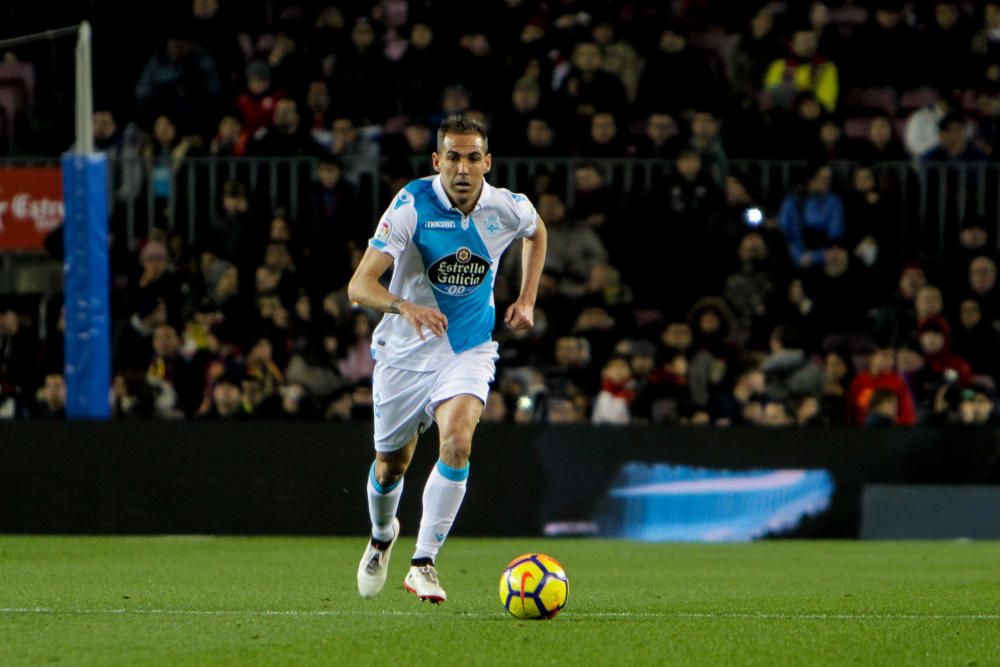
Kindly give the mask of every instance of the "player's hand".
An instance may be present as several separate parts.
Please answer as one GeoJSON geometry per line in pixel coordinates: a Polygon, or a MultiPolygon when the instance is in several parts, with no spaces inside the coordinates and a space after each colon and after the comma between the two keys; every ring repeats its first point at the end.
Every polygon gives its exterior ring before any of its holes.
{"type": "Polygon", "coordinates": [[[425,341],[424,327],[437,336],[444,336],[448,327],[447,317],[438,310],[421,306],[408,302],[404,302],[399,305],[399,312],[417,331],[421,339],[425,341]]]}
{"type": "Polygon", "coordinates": [[[512,330],[524,330],[531,329],[534,325],[534,306],[519,300],[509,306],[506,312],[504,321],[512,330]]]}

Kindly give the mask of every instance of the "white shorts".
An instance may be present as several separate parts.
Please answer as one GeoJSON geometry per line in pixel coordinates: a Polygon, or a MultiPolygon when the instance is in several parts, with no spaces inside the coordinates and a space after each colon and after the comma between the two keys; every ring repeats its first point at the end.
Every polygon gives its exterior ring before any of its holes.
{"type": "Polygon", "coordinates": [[[396,368],[377,362],[373,374],[374,428],[374,443],[376,452],[389,452],[399,450],[417,434],[426,431],[433,422],[437,406],[444,401],[461,394],[471,394],[486,404],[490,384],[494,377],[498,343],[491,341],[460,353],[439,370],[422,372],[396,368]]]}

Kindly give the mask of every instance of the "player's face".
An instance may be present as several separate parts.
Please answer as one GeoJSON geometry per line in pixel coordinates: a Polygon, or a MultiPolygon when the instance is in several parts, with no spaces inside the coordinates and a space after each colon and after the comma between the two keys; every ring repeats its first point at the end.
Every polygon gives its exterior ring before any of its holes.
{"type": "Polygon", "coordinates": [[[446,134],[443,140],[440,153],[436,152],[432,154],[433,167],[441,174],[442,184],[446,192],[459,209],[469,203],[476,201],[480,192],[485,174],[489,172],[491,165],[491,155],[486,152],[483,138],[477,134],[446,134]]]}

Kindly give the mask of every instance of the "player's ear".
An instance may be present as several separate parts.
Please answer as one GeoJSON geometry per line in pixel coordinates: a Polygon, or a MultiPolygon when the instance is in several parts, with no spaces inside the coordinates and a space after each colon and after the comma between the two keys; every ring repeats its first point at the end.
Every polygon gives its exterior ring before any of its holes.
{"type": "Polygon", "coordinates": [[[489,173],[491,169],[492,165],[492,155],[488,152],[484,157],[484,167],[485,165],[484,174],[489,173]]]}
{"type": "Polygon", "coordinates": [[[433,168],[436,172],[440,172],[440,157],[436,151],[432,153],[432,164],[433,168]]]}

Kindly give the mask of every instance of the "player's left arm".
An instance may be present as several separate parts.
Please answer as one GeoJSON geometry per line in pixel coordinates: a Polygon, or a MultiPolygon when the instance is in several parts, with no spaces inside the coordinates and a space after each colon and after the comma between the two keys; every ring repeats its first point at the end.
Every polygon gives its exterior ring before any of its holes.
{"type": "Polygon", "coordinates": [[[516,301],[508,307],[505,317],[505,323],[511,328],[517,330],[530,329],[534,326],[533,314],[540,280],[545,261],[547,246],[547,230],[540,216],[536,221],[536,227],[533,235],[522,238],[522,277],[520,293],[516,301]]]}

